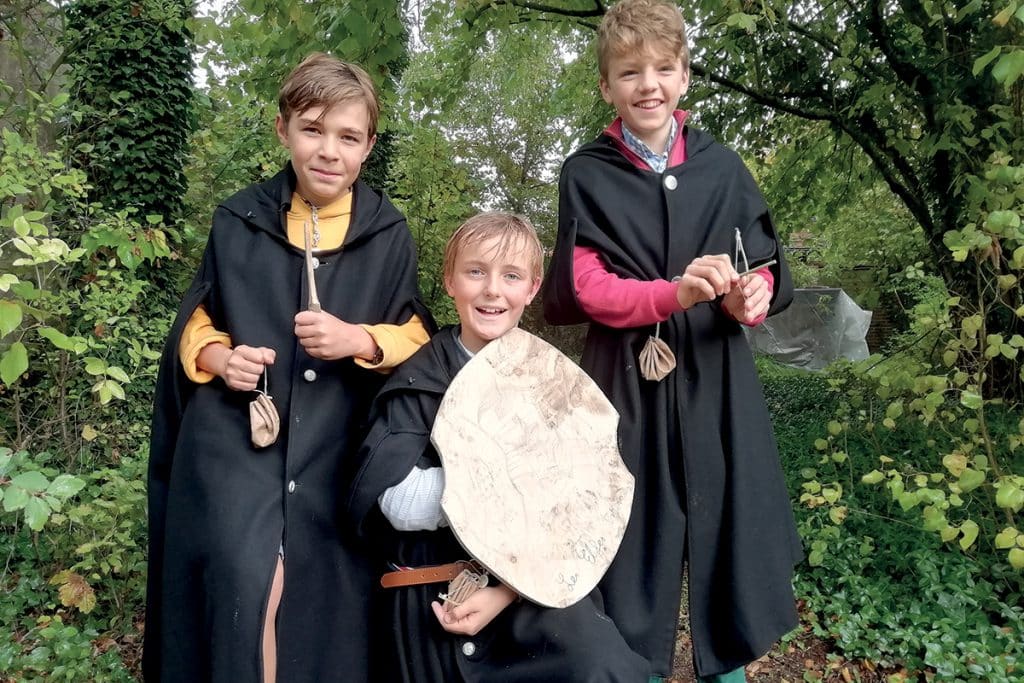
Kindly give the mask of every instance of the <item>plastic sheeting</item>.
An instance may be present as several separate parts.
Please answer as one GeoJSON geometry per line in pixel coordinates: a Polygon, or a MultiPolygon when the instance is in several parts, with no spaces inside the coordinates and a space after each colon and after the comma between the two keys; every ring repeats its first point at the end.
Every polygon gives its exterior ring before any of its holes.
{"type": "Polygon", "coordinates": [[[838,359],[860,360],[868,357],[869,353],[866,337],[872,316],[872,312],[861,309],[842,289],[834,288],[795,289],[793,303],[781,313],[773,316],[755,328],[744,328],[749,342],[756,351],[770,355],[776,360],[786,365],[811,370],[819,370],[838,359]]]}

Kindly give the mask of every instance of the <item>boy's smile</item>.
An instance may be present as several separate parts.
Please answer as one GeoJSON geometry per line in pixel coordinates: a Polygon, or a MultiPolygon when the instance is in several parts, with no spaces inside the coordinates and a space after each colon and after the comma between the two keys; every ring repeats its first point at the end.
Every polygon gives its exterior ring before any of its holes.
{"type": "Polygon", "coordinates": [[[607,77],[601,77],[600,86],[603,99],[613,105],[626,126],[653,151],[660,154],[665,151],[673,113],[681,96],[687,91],[689,75],[683,68],[680,57],[674,55],[643,53],[612,57],[608,62],[607,77]]]}
{"type": "Polygon", "coordinates": [[[282,144],[290,150],[292,165],[297,177],[297,192],[312,204],[323,207],[347,194],[358,177],[362,165],[372,148],[376,138],[369,136],[369,114],[365,103],[357,100],[337,104],[324,111],[324,107],[314,107],[292,114],[286,125],[279,115],[276,122],[277,134],[282,144]]]}
{"type": "Polygon", "coordinates": [[[461,340],[468,350],[474,353],[480,350],[490,341],[499,337],[517,325],[526,306],[532,301],[540,286],[540,279],[533,277],[533,266],[526,245],[514,242],[509,249],[501,249],[501,239],[494,237],[480,242],[467,244],[460,249],[455,259],[451,275],[445,278],[446,291],[454,300],[461,324],[461,340]]]}

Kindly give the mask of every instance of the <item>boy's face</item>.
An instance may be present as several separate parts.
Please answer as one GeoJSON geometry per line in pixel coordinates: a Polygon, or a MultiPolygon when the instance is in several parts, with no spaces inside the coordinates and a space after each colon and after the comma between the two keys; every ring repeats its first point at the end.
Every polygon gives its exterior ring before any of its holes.
{"type": "Polygon", "coordinates": [[[499,337],[517,325],[526,306],[532,301],[540,286],[540,278],[533,277],[533,264],[527,248],[521,243],[515,244],[504,254],[499,253],[500,238],[491,238],[481,242],[466,245],[460,249],[455,258],[451,274],[445,277],[446,291],[454,300],[461,324],[461,340],[468,350],[474,353],[481,349],[489,342],[499,337]]]}
{"type": "Polygon", "coordinates": [[[606,102],[613,105],[627,127],[655,152],[660,154],[665,150],[673,113],[681,96],[687,91],[689,77],[678,55],[646,52],[613,57],[608,61],[607,76],[600,79],[601,94],[606,102]]]}
{"type": "Polygon", "coordinates": [[[368,156],[377,138],[369,135],[369,116],[365,102],[354,100],[335,105],[324,111],[324,107],[313,107],[301,112],[294,112],[286,124],[279,114],[276,121],[276,130],[281,143],[290,150],[292,165],[297,176],[297,191],[312,204],[319,206],[327,205],[347,194],[358,177],[362,164],[368,156]]]}

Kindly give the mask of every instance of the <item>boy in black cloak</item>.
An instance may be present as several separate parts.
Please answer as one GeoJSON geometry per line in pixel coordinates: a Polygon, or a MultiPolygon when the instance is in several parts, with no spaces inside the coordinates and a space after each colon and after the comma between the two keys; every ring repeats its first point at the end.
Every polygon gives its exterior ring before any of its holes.
{"type": "Polygon", "coordinates": [[[689,567],[689,613],[696,673],[705,681],[744,681],[744,665],[764,654],[775,641],[798,624],[791,581],[792,567],[802,556],[763,395],[741,325],[754,325],[790,304],[792,283],[764,198],[738,156],[686,122],[687,112],[674,110],[689,84],[689,58],[683,21],[676,5],[658,0],[623,0],[608,11],[599,28],[597,44],[602,98],[614,106],[619,117],[603,134],[565,160],[560,179],[558,238],[543,294],[545,317],[553,324],[590,323],[581,365],[598,382],[620,413],[621,453],[636,480],[634,506],[622,545],[601,585],[607,611],[631,647],[648,658],[656,675],[667,676],[671,668],[684,561],[689,567]],[[741,244],[749,265],[772,264],[740,277],[732,262],[741,244]],[[672,352],[652,363],[647,355],[663,344],[672,352]]]}
{"type": "Polygon", "coordinates": [[[292,161],[271,180],[244,189],[217,207],[203,260],[175,321],[161,362],[153,422],[149,477],[150,549],[144,667],[145,680],[167,683],[270,681],[382,680],[370,672],[369,596],[374,580],[369,561],[342,538],[338,528],[336,494],[364,435],[369,405],[386,378],[381,372],[402,362],[425,342],[431,319],[419,300],[415,248],[403,217],[386,198],[357,179],[374,142],[379,106],[373,84],[362,68],[316,53],[294,69],[281,88],[276,130],[292,161]],[[257,389],[273,395],[273,405],[249,412],[257,389]]]}
{"type": "Polygon", "coordinates": [[[452,576],[439,574],[446,566],[469,558],[445,522],[440,503],[445,481],[440,459],[429,438],[447,386],[475,352],[515,327],[540,285],[542,250],[533,227],[523,218],[505,214],[481,214],[469,220],[450,237],[444,256],[444,281],[458,311],[460,324],[443,328],[391,377],[376,400],[371,430],[360,452],[360,465],[346,511],[361,536],[375,543],[396,570],[385,575],[387,615],[391,620],[392,670],[383,680],[410,683],[507,683],[511,682],[646,683],[650,671],[646,660],[630,650],[604,611],[597,591],[563,610],[543,607],[521,598],[502,583],[480,589],[449,612],[435,600],[452,576]],[[411,583],[406,577],[430,572],[436,574],[411,583]]]}

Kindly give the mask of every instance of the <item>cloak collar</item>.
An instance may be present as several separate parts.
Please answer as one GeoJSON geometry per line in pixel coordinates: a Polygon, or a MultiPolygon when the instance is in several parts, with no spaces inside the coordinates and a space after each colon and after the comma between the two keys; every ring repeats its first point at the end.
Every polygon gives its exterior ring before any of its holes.
{"type": "MultiPolygon", "coordinates": [[[[262,230],[283,243],[288,244],[285,226],[286,217],[296,185],[296,176],[289,161],[284,169],[265,182],[252,185],[231,196],[221,204],[222,208],[235,215],[253,229],[262,230]]],[[[404,221],[404,217],[384,196],[357,178],[352,188],[353,197],[352,218],[342,248],[354,246],[378,233],[404,221]]]]}
{"type": "Polygon", "coordinates": [[[464,351],[460,346],[458,338],[459,325],[448,325],[443,328],[425,345],[396,369],[381,390],[377,398],[378,403],[382,403],[392,393],[403,391],[443,394],[447,389],[456,374],[468,361],[464,351]]]}
{"type": "MultiPolygon", "coordinates": [[[[634,168],[653,173],[647,165],[634,153],[627,148],[621,138],[621,124],[618,120],[610,125],[596,140],[581,147],[570,157],[578,155],[595,157],[618,167],[626,169],[634,168]]],[[[715,143],[713,136],[699,129],[684,125],[688,113],[678,109],[675,113],[680,124],[677,133],[679,137],[673,147],[672,157],[667,165],[666,173],[677,167],[680,172],[687,167],[677,155],[684,154],[687,161],[705,151],[715,143]]]]}

